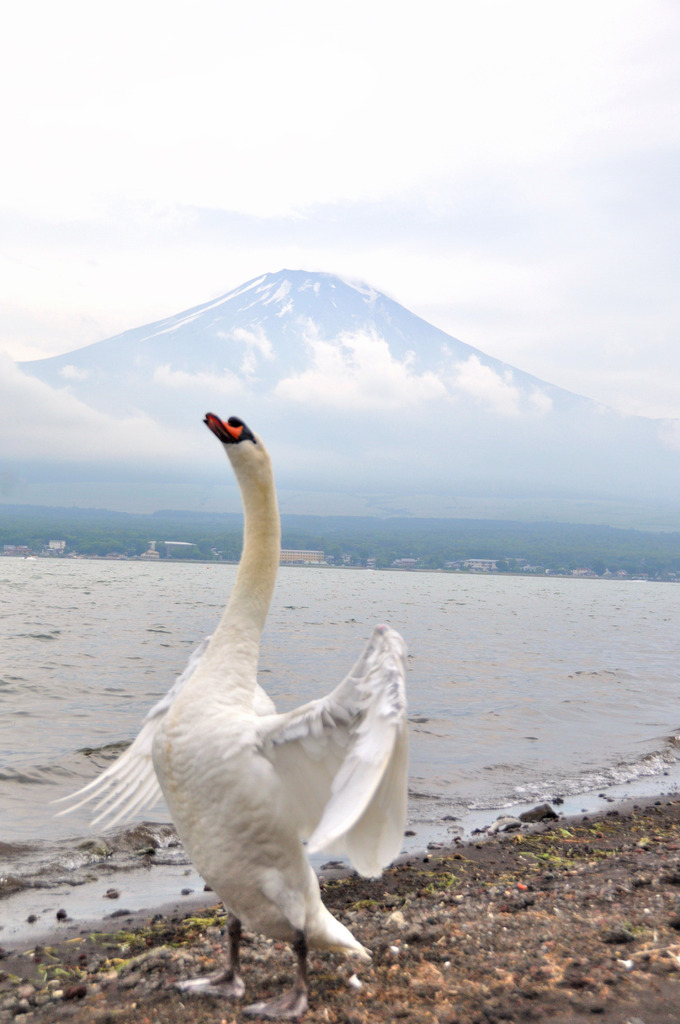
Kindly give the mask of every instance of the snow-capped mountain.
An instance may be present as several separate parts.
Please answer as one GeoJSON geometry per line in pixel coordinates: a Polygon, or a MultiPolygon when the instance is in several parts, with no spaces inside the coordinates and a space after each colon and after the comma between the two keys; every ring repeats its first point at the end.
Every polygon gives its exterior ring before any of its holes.
{"type": "Polygon", "coordinates": [[[65,355],[23,364],[22,368],[54,387],[68,387],[74,395],[117,414],[153,408],[158,416],[168,416],[168,398],[199,390],[203,403],[207,392],[239,400],[267,396],[293,401],[329,404],[337,408],[396,408],[416,404],[421,400],[470,395],[510,412],[544,410],[559,391],[447,335],[383,295],[362,284],[350,283],[329,274],[284,271],[260,277],[221,297],[158,322],[132,330],[65,355]]]}
{"type": "MultiPolygon", "coordinates": [[[[433,498],[432,514],[456,513],[456,500],[467,494],[577,498],[670,500],[678,491],[680,456],[673,424],[622,416],[492,358],[446,334],[368,286],[326,274],[287,270],[259,277],[203,305],[63,355],[20,365],[21,374],[40,381],[87,420],[86,409],[97,413],[103,444],[96,451],[96,435],[84,455],[75,441],[62,445],[58,458],[65,463],[79,460],[81,477],[92,463],[115,465],[115,476],[151,474],[158,482],[160,504],[169,471],[179,483],[174,505],[181,501],[180,479],[195,482],[215,472],[214,455],[200,422],[206,410],[241,416],[264,437],[275,458],[280,489],[324,493],[326,506],[308,511],[332,511],[334,494],[379,496],[384,508],[424,510],[418,494],[433,498]],[[116,449],[115,423],[127,424],[131,435],[116,449]]],[[[187,489],[183,507],[196,507],[187,489]]]]}

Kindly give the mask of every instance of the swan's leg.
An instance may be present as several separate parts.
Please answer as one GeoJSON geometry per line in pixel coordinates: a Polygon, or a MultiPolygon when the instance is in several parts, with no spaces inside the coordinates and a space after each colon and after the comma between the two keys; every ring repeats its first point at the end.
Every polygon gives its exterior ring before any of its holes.
{"type": "Polygon", "coordinates": [[[187,994],[212,995],[235,999],[241,999],[245,992],[245,985],[239,973],[240,967],[240,942],[242,930],[241,920],[229,914],[228,925],[229,947],[229,960],[226,968],[213,974],[198,978],[175,983],[175,987],[181,992],[187,994]]]}
{"type": "Polygon", "coordinates": [[[297,1019],[302,1017],[308,1006],[307,994],[308,986],[307,957],[308,948],[305,933],[300,930],[296,932],[292,945],[297,957],[297,971],[295,981],[292,989],[273,999],[256,1003],[244,1008],[243,1012],[247,1015],[267,1019],[297,1019]]]}

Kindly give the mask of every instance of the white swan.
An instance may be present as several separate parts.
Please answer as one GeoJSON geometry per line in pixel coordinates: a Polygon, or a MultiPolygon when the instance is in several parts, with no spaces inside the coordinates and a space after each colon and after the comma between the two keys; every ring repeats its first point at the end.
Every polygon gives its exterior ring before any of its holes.
{"type": "Polygon", "coordinates": [[[408,745],[404,677],[405,646],[398,632],[380,625],[348,677],[327,696],[281,715],[256,681],[260,636],[271,600],[280,557],[280,524],[270,459],[261,441],[235,416],[224,422],[209,412],[204,422],[224,445],[241,489],[245,515],[243,553],[233,591],[216,632],[202,644],[167,695],[149,713],[136,740],[110,768],[78,793],[82,803],[99,798],[100,817],[112,824],[157,801],[161,788],[182,842],[198,870],[229,910],[230,956],[227,969],[218,975],[183,983],[182,989],[242,998],[245,988],[239,973],[240,924],[271,937],[291,941],[297,956],[297,974],[293,988],[277,998],[245,1008],[251,1016],[296,1018],[307,1008],[307,949],[311,946],[369,956],[368,951],[326,910],[301,840],[308,839],[307,850],[346,853],[359,873],[374,877],[399,853],[406,819],[408,745]]]}

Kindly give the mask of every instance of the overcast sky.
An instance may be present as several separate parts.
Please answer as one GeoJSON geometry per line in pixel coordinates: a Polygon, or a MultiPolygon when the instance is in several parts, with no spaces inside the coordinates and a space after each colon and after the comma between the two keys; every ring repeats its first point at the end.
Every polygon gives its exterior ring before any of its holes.
{"type": "Polygon", "coordinates": [[[0,47],[0,139],[0,349],[16,361],[62,353],[208,300],[260,274],[285,267],[329,271],[365,280],[454,336],[549,381],[629,412],[680,418],[680,164],[680,4],[673,0],[478,0],[406,3],[399,0],[347,0],[339,5],[311,0],[235,3],[219,0],[26,3],[4,10],[0,47]]]}

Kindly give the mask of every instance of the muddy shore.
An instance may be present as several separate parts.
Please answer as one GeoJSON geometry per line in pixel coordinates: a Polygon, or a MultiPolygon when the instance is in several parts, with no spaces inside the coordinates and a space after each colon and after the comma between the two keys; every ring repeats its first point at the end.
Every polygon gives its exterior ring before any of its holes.
{"type": "MultiPolygon", "coordinates": [[[[371,964],[331,954],[311,953],[310,1007],[304,1019],[312,1024],[357,1024],[398,1021],[446,1024],[491,1024],[503,1021],[550,1021],[556,1024],[598,1020],[612,1024],[668,1024],[680,1020],[680,798],[663,796],[655,801],[573,819],[560,818],[406,858],[373,882],[342,874],[323,883],[325,903],[374,954],[371,964]]],[[[58,931],[38,945],[0,950],[0,1024],[16,1019],[42,1023],[68,1021],[78,1024],[219,1024],[245,1020],[239,1005],[205,996],[180,996],[172,982],[212,971],[223,965],[225,916],[207,892],[201,908],[178,905],[153,915],[121,915],[85,929],[58,931]]],[[[294,970],[293,956],[285,945],[245,935],[242,964],[247,1003],[275,994],[290,984],[294,970]]]]}

